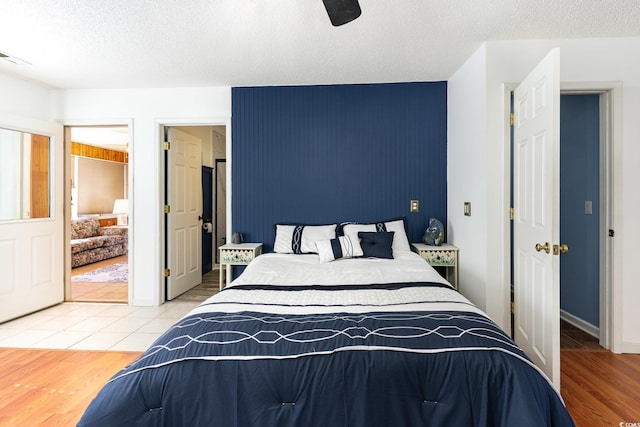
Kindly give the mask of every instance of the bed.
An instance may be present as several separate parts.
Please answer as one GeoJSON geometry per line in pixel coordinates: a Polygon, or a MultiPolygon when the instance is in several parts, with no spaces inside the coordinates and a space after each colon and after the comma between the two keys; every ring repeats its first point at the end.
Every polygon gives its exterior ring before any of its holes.
{"type": "Polygon", "coordinates": [[[389,426],[570,426],[574,424],[559,395],[547,378],[497,325],[459,293],[418,255],[408,250],[394,250],[392,258],[342,256],[326,261],[319,253],[267,253],[256,258],[227,288],[202,303],[162,335],[138,360],[113,376],[89,405],[78,425],[83,426],[389,426]]]}

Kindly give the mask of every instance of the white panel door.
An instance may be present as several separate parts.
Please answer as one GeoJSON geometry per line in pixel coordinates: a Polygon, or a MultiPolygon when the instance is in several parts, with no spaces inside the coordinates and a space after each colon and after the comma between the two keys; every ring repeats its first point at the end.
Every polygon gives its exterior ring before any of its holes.
{"type": "Polygon", "coordinates": [[[64,207],[63,184],[64,179],[63,138],[63,126],[51,123],[46,123],[0,114],[0,128],[22,131],[25,139],[22,143],[22,150],[16,163],[21,163],[23,173],[12,180],[0,178],[0,203],[16,205],[18,216],[26,219],[0,219],[0,323],[62,302],[64,298],[64,207]],[[43,198],[29,192],[29,188],[34,186],[29,181],[36,167],[27,159],[35,153],[26,154],[32,146],[29,134],[41,135],[49,139],[48,177],[48,193],[46,187],[43,191],[48,194],[48,214],[46,204],[43,198]],[[40,205],[39,209],[41,213],[39,218],[29,218],[36,205],[40,205]]]}
{"type": "Polygon", "coordinates": [[[559,241],[559,49],[553,49],[524,80],[514,92],[514,210],[514,267],[515,339],[537,366],[541,368],[559,389],[560,377],[559,258],[553,255],[553,244],[559,241]]]}
{"type": "Polygon", "coordinates": [[[201,139],[171,127],[168,132],[168,139],[170,143],[170,149],[168,153],[168,188],[170,212],[168,216],[168,262],[170,270],[167,286],[167,300],[173,299],[200,283],[202,276],[201,255],[202,225],[200,220],[202,212],[201,139]]]}

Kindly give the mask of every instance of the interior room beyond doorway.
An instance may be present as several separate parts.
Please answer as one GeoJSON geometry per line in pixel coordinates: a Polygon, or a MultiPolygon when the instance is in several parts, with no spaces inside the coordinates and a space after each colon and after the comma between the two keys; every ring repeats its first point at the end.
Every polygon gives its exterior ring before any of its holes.
{"type": "Polygon", "coordinates": [[[71,263],[70,282],[66,296],[67,301],[128,303],[128,293],[129,199],[129,179],[128,156],[129,134],[128,126],[79,126],[67,128],[66,141],[70,148],[68,162],[70,166],[70,229],[71,263]]]}

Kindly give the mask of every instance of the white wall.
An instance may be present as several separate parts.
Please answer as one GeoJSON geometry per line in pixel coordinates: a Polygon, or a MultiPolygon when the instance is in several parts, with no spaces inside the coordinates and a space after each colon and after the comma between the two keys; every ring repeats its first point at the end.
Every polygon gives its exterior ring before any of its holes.
{"type": "Polygon", "coordinates": [[[132,139],[129,144],[130,188],[131,211],[129,216],[132,229],[130,235],[130,258],[132,291],[130,300],[133,305],[156,305],[162,302],[163,297],[161,285],[163,281],[161,273],[164,267],[161,262],[163,251],[161,243],[163,234],[162,225],[162,160],[160,124],[206,124],[211,123],[224,124],[230,122],[231,112],[231,89],[227,87],[207,87],[209,88],[105,90],[54,90],[51,96],[51,119],[69,125],[76,124],[132,124],[132,139]]]}
{"type": "Polygon", "coordinates": [[[125,194],[124,192],[126,171],[127,165],[123,163],[115,162],[83,157],[77,157],[77,174],[78,178],[76,183],[77,191],[77,197],[76,201],[79,215],[92,214],[110,214],[113,210],[115,199],[123,199],[125,194]]]}
{"type": "Polygon", "coordinates": [[[25,81],[5,74],[0,73],[0,111],[13,115],[25,117],[45,121],[49,121],[49,89],[32,82],[25,81]]]}
{"type": "MultiPolygon", "coordinates": [[[[595,39],[516,41],[489,41],[474,54],[484,56],[486,63],[486,113],[481,110],[471,112],[474,118],[460,119],[461,112],[468,113],[468,107],[458,98],[449,100],[449,127],[468,126],[464,134],[449,134],[448,144],[455,148],[448,159],[448,166],[454,169],[466,150],[477,150],[476,143],[484,147],[485,165],[467,165],[467,173],[486,184],[486,232],[489,237],[482,246],[472,245],[474,253],[467,253],[461,262],[461,274],[468,276],[477,275],[479,279],[475,293],[484,293],[486,297],[486,311],[497,321],[504,318],[508,307],[490,306],[495,295],[503,295],[509,281],[507,274],[508,223],[504,220],[508,203],[508,174],[506,158],[504,84],[521,81],[552,47],[559,47],[561,59],[561,82],[622,82],[622,128],[620,133],[614,136],[615,158],[618,159],[614,173],[614,228],[617,232],[614,241],[614,286],[621,291],[614,296],[621,309],[613,315],[619,318],[618,344],[614,333],[615,350],[623,352],[640,352],[640,331],[637,313],[640,302],[640,289],[633,266],[640,255],[640,246],[634,243],[640,239],[640,222],[634,219],[640,207],[640,194],[637,190],[637,184],[640,180],[640,119],[640,55],[640,39],[595,39]],[[476,265],[466,266],[464,260],[476,256],[484,258],[485,254],[496,254],[487,259],[486,271],[476,265]],[[472,140],[465,135],[476,135],[472,140]]],[[[468,61],[449,80],[449,93],[458,93],[468,87],[474,88],[476,84],[473,70],[481,60],[468,61]]],[[[459,229],[455,234],[454,243],[475,238],[468,229],[464,237],[459,229]]],[[[459,191],[459,185],[450,186],[450,198],[456,198],[454,191],[459,191]]]]}
{"type": "Polygon", "coordinates": [[[485,180],[476,178],[486,176],[487,160],[485,156],[486,112],[486,48],[483,44],[448,81],[448,99],[447,158],[456,161],[448,161],[447,170],[448,203],[447,210],[448,219],[447,234],[449,242],[458,245],[461,249],[459,254],[461,265],[459,272],[460,292],[481,308],[486,308],[486,268],[487,264],[486,247],[487,233],[485,225],[487,208],[486,204],[487,192],[485,180]],[[464,216],[464,202],[471,202],[471,216],[464,216]]]}

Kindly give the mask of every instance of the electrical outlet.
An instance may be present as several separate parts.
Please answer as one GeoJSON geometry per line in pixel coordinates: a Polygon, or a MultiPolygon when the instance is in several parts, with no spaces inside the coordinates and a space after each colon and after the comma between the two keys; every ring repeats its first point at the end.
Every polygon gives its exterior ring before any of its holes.
{"type": "Polygon", "coordinates": [[[410,212],[419,212],[419,200],[412,199],[410,202],[410,212]]]}

